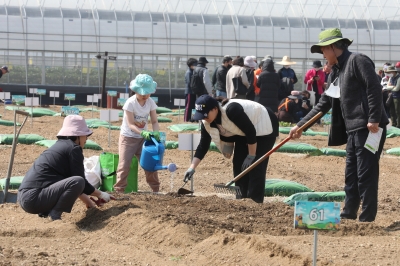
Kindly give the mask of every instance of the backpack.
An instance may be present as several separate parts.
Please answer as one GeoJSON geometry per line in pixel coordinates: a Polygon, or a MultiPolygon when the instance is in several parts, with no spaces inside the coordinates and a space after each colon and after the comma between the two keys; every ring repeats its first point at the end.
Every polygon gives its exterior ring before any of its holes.
{"type": "Polygon", "coordinates": [[[281,100],[286,98],[287,96],[291,95],[291,91],[293,91],[293,84],[290,78],[286,77],[283,77],[281,81],[281,85],[278,94],[278,98],[281,102],[281,100]]]}
{"type": "Polygon", "coordinates": [[[196,68],[193,72],[193,74],[190,81],[190,87],[192,91],[192,93],[198,95],[196,96],[200,96],[204,94],[207,94],[207,91],[203,82],[202,76],[201,78],[199,75],[200,69],[196,68]]]}

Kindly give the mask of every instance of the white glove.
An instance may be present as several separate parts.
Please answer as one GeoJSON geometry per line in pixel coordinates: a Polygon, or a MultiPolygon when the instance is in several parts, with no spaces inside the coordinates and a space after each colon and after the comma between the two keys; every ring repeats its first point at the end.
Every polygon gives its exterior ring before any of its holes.
{"type": "Polygon", "coordinates": [[[106,202],[109,202],[111,198],[111,195],[105,192],[101,191],[100,190],[101,194],[98,196],[97,197],[101,199],[102,199],[106,202]]]}

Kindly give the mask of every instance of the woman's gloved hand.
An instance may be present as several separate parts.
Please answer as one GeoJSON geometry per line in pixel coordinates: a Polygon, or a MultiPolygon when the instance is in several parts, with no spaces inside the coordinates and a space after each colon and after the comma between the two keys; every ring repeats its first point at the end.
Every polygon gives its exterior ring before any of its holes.
{"type": "Polygon", "coordinates": [[[189,169],[185,172],[184,180],[182,181],[187,182],[190,180],[191,180],[192,177],[195,172],[195,170],[191,168],[187,168],[189,169]]]}
{"type": "Polygon", "coordinates": [[[151,139],[152,132],[146,130],[142,130],[140,135],[146,140],[147,140],[147,141],[151,139]]]}
{"type": "Polygon", "coordinates": [[[99,192],[102,193],[98,196],[96,196],[100,199],[104,200],[105,202],[109,202],[111,199],[115,200],[115,197],[105,192],[101,191],[99,192]]]}
{"type": "Polygon", "coordinates": [[[243,171],[251,165],[255,158],[255,156],[251,155],[247,155],[247,156],[244,161],[242,165],[241,171],[243,171]]]}

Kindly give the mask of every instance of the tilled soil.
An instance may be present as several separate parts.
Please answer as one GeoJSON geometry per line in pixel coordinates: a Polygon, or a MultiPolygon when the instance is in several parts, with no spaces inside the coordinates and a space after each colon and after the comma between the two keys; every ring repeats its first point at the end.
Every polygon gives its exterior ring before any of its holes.
{"type": "MultiPolygon", "coordinates": [[[[313,230],[295,230],[293,226],[293,208],[281,202],[283,197],[267,197],[264,204],[257,204],[248,199],[236,200],[231,196],[216,194],[213,187],[214,183],[225,183],[233,178],[231,161],[216,152],[209,152],[196,170],[194,178],[194,196],[180,196],[175,192],[183,183],[183,175],[190,163],[191,151],[166,150],[164,164],[175,162],[179,168],[172,177],[167,171],[159,171],[162,194],[154,195],[146,192],[149,188],[144,179],[144,172],[139,169],[139,193],[121,195],[101,208],[88,210],[79,200],[70,214],[63,214],[63,220],[53,222],[24,212],[17,204],[9,203],[0,205],[0,265],[312,265],[313,230]]],[[[399,167],[399,158],[383,154],[381,161],[378,216],[374,223],[365,223],[345,220],[341,222],[340,230],[336,232],[318,231],[318,265],[398,265],[400,260],[399,250],[400,226],[400,200],[398,179],[399,167]]],[[[314,156],[274,153],[270,159],[267,178],[278,178],[299,182],[316,191],[343,191],[345,158],[329,156],[314,156]]],[[[36,133],[48,139],[54,139],[62,124],[63,119],[59,117],[41,117],[28,120],[20,134],[36,133]]],[[[46,148],[35,145],[17,144],[12,176],[24,175],[34,161],[46,148]]],[[[111,131],[111,142],[108,148],[108,129],[98,127],[90,138],[102,146],[104,151],[118,153],[117,147],[119,131],[111,131]]],[[[0,144],[0,176],[6,176],[12,147],[0,144]]],[[[327,136],[304,136],[298,141],[314,145],[319,148],[327,147],[327,136]]],[[[173,122],[160,124],[163,131],[167,132],[167,140],[177,140],[178,134],[166,129],[171,124],[182,123],[182,117],[172,117],[173,122]]],[[[385,149],[400,146],[398,137],[386,140],[385,149]]],[[[13,127],[0,126],[0,134],[13,133],[13,127]]],[[[84,156],[100,155],[100,151],[84,149],[84,156]]],[[[1,119],[12,120],[14,115],[8,110],[1,119]]],[[[321,126],[313,126],[314,131],[327,130],[321,126]]],[[[91,112],[81,114],[87,118],[92,118],[91,112]]],[[[281,135],[278,141],[282,140],[288,135],[281,135]]],[[[57,112],[61,108],[57,107],[50,107],[57,112]]],[[[99,113],[94,113],[94,118],[99,117],[99,113]]],[[[0,114],[4,113],[1,105],[0,114]]],[[[120,125],[120,121],[112,125],[120,125]]]]}

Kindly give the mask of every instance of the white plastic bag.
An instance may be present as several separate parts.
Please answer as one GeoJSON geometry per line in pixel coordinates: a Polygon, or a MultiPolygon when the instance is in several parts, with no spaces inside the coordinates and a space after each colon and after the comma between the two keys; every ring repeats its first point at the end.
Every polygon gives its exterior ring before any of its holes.
{"type": "Polygon", "coordinates": [[[310,100],[309,98],[311,106],[314,106],[316,104],[315,101],[315,91],[308,91],[310,94],[310,100]]]}
{"type": "Polygon", "coordinates": [[[102,183],[101,176],[101,169],[100,165],[99,156],[92,156],[88,158],[84,158],[84,162],[85,176],[89,183],[96,188],[99,188],[102,183]]]}

